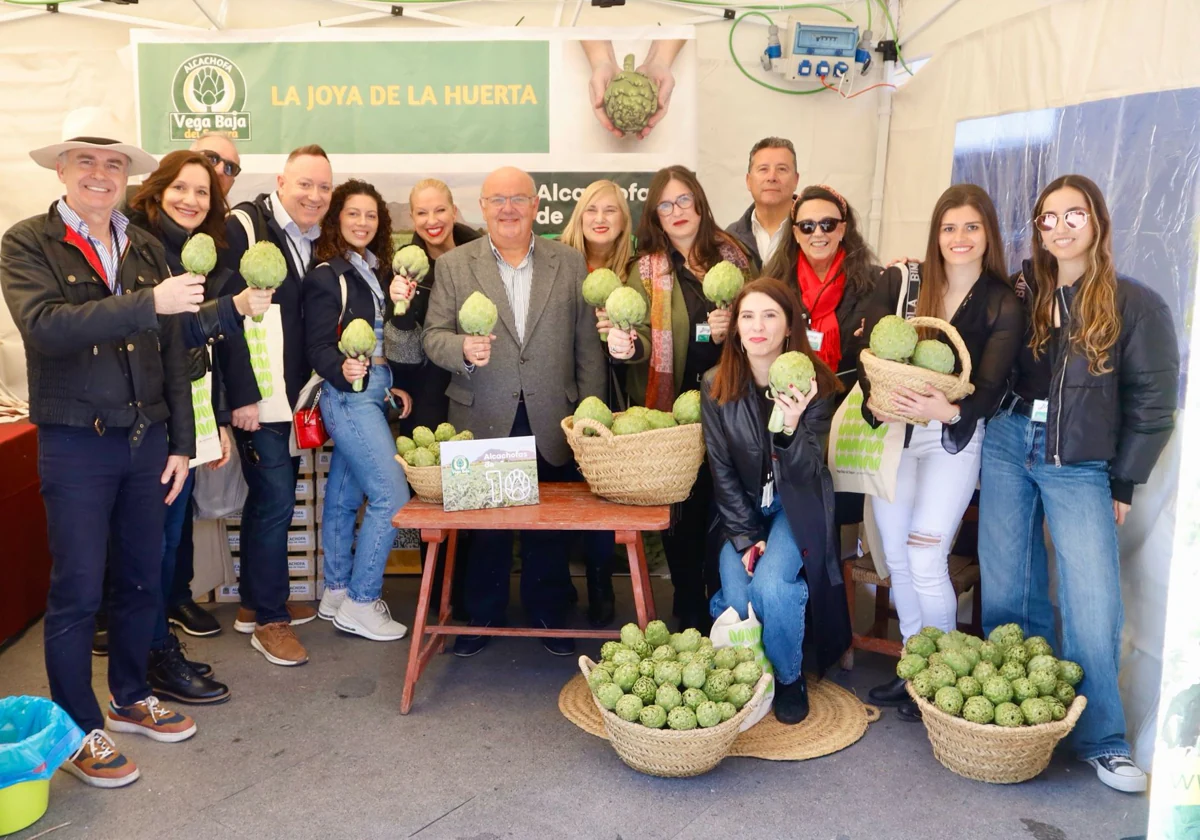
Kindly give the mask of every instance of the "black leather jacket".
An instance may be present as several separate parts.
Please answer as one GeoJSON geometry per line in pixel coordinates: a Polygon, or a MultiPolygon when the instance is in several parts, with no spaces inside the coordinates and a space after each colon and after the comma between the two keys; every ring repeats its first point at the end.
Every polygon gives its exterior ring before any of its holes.
{"type": "Polygon", "coordinates": [[[131,445],[138,446],[150,424],[167,421],[170,454],[194,456],[195,443],[190,389],[179,317],[156,315],[152,288],[170,274],[161,244],[151,235],[132,225],[127,228],[128,245],[120,260],[117,277],[123,294],[113,295],[80,249],[68,241],[66,226],[54,202],[47,213],[24,220],[7,231],[0,246],[0,287],[25,344],[30,394],[30,420],[36,424],[58,424],[97,429],[129,429],[131,445]]]}
{"type": "Polygon", "coordinates": [[[806,647],[811,646],[811,658],[806,654],[808,669],[821,673],[836,662],[850,645],[851,632],[834,526],[834,494],[831,476],[825,464],[824,442],[829,432],[834,400],[821,397],[807,408],[793,437],[768,434],[762,415],[758,398],[749,387],[744,398],[720,406],[709,396],[714,372],[707,372],[702,390],[702,418],[721,536],[741,553],[768,534],[760,506],[765,460],[773,458],[775,481],[791,531],[800,548],[809,592],[806,622],[806,647]]]}
{"type": "MultiPolygon", "coordinates": [[[[1165,301],[1155,291],[1128,277],[1118,276],[1116,302],[1122,328],[1117,341],[1109,353],[1111,372],[1091,375],[1086,356],[1052,337],[1049,347],[1051,374],[1048,408],[1046,462],[1057,465],[1099,460],[1108,461],[1113,498],[1127,503],[1132,499],[1133,485],[1145,483],[1173,432],[1179,385],[1180,357],[1172,315],[1165,301]]],[[[1072,309],[1076,291],[1073,286],[1057,289],[1065,334],[1069,334],[1075,314],[1072,309]]],[[[1021,293],[1035,281],[1030,260],[1014,284],[1021,293]]],[[[1032,308],[1032,292],[1023,293],[1027,320],[1032,308]]]]}

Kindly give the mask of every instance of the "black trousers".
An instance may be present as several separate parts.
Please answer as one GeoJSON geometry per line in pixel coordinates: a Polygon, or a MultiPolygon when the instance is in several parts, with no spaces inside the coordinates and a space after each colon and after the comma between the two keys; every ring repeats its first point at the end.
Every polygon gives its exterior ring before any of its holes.
{"type": "MultiPolygon", "coordinates": [[[[549,627],[563,627],[573,590],[568,564],[569,532],[543,531],[520,531],[522,566],[520,587],[522,603],[533,626],[543,622],[549,627]]],[[[466,554],[465,605],[473,626],[500,626],[504,624],[509,598],[509,579],[513,552],[512,531],[480,530],[472,532],[466,554]]],[[[538,452],[538,482],[557,482],[579,480],[579,474],[572,460],[561,466],[550,465],[538,452]]],[[[532,434],[524,401],[519,405],[510,436],[524,436],[532,434]]]]}
{"type": "Polygon", "coordinates": [[[681,628],[694,627],[703,631],[710,627],[709,600],[720,588],[717,538],[708,528],[712,520],[713,490],[712,477],[707,462],[703,462],[689,498],[680,503],[678,515],[671,528],[662,534],[664,549],[674,589],[673,613],[680,623],[681,628]]]}
{"type": "Polygon", "coordinates": [[[108,685],[118,707],[142,701],[151,694],[146,677],[151,640],[162,604],[161,573],[167,487],[160,482],[168,455],[167,432],[162,422],[147,430],[140,445],[131,448],[128,429],[110,428],[101,436],[92,428],[45,425],[39,426],[39,469],[53,563],[44,626],[45,656],[51,696],[85,732],[103,728],[104,719],[91,685],[91,647],[96,615],[104,594],[106,564],[109,568],[109,632],[108,685]],[[115,546],[110,563],[106,563],[110,536],[115,546]]]}

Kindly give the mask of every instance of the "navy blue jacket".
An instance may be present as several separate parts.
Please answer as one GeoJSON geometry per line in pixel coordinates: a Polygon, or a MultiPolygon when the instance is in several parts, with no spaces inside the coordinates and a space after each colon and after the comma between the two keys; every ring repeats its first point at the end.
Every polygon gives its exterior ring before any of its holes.
{"type": "MultiPolygon", "coordinates": [[[[373,325],[375,317],[375,301],[373,293],[367,282],[344,257],[336,257],[314,267],[303,280],[303,295],[306,351],[310,368],[339,390],[351,392],[352,386],[342,374],[342,365],[346,357],[337,347],[341,332],[345,325],[359,317],[373,325]],[[346,306],[343,314],[339,276],[345,276],[347,291],[346,306]]],[[[393,305],[388,292],[392,273],[390,267],[381,265],[377,273],[380,285],[385,294],[384,322],[392,316],[393,305]]],[[[362,380],[365,388],[370,373],[362,380]]]]}
{"type": "MultiPolygon", "coordinates": [[[[281,250],[289,267],[283,285],[274,290],[273,303],[279,304],[283,330],[285,391],[290,405],[295,405],[301,389],[309,378],[311,369],[306,358],[303,304],[301,285],[307,266],[297,266],[283,230],[279,227],[267,202],[269,195],[264,193],[252,201],[239,204],[234,209],[246,211],[255,222],[255,227],[265,232],[266,238],[281,250]]],[[[235,409],[258,403],[261,397],[251,365],[249,352],[244,335],[227,335],[226,340],[215,345],[229,404],[235,409]]],[[[237,293],[248,287],[239,270],[240,261],[248,246],[246,231],[238,219],[231,214],[226,223],[226,239],[229,246],[219,254],[219,266],[231,272],[219,294],[228,295],[237,293]]]]}

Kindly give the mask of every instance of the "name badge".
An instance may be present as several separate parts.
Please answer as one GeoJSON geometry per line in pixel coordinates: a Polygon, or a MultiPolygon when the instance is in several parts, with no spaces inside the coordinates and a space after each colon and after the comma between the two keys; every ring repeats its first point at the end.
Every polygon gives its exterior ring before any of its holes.
{"type": "Polygon", "coordinates": [[[699,343],[707,343],[711,342],[711,326],[707,323],[699,323],[695,325],[695,340],[699,343]]]}
{"type": "Polygon", "coordinates": [[[1048,418],[1048,400],[1034,400],[1030,421],[1038,423],[1046,423],[1048,418]]]}
{"type": "Polygon", "coordinates": [[[809,343],[813,351],[819,351],[823,345],[824,332],[808,329],[810,330],[806,330],[809,343]]]}
{"type": "Polygon", "coordinates": [[[774,480],[770,479],[763,487],[760,508],[767,509],[772,506],[774,498],[774,480]]]}

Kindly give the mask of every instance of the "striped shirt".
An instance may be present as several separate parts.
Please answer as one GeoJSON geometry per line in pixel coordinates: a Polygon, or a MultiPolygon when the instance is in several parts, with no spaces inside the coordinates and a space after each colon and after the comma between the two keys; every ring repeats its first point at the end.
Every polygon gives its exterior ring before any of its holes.
{"type": "Polygon", "coordinates": [[[297,223],[289,216],[277,192],[270,197],[269,202],[275,220],[287,237],[287,244],[296,263],[296,267],[301,277],[309,270],[311,264],[313,244],[320,236],[320,225],[315,225],[305,231],[301,231],[297,223]]]}
{"type": "Polygon", "coordinates": [[[117,281],[120,258],[128,243],[126,232],[129,222],[126,216],[116,210],[112,211],[110,221],[112,237],[107,248],[97,239],[91,235],[87,223],[69,206],[65,200],[60,198],[57,204],[57,210],[64,223],[90,244],[101,262],[104,271],[106,284],[114,295],[120,295],[122,290],[117,281]]]}
{"type": "Polygon", "coordinates": [[[489,244],[496,261],[513,315],[518,335],[518,341],[524,342],[525,328],[529,305],[533,273],[532,257],[536,238],[531,234],[528,252],[520,264],[514,267],[504,259],[489,236],[489,244]]]}

